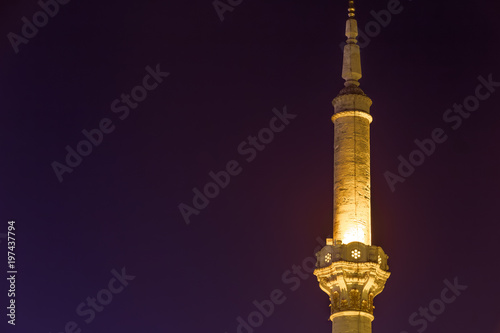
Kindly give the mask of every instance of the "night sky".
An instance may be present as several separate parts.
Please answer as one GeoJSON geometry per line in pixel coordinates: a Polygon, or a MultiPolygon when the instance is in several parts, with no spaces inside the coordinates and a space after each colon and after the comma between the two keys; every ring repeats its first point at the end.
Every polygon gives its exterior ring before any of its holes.
{"type": "MultiPolygon", "coordinates": [[[[9,332],[129,332],[140,333],[185,332],[238,333],[327,332],[331,330],[327,295],[321,291],[309,265],[322,240],[332,235],[333,135],[331,101],[343,87],[341,69],[347,1],[221,0],[219,16],[211,0],[175,1],[61,1],[57,8],[46,5],[51,15],[37,14],[46,0],[2,0],[0,11],[0,119],[1,187],[0,212],[1,325],[9,332]],[[7,227],[10,220],[15,220],[16,263],[15,326],[7,324],[7,227]],[[257,303],[267,305],[272,293],[279,301],[255,328],[244,328],[257,303]],[[222,185],[208,185],[209,199],[193,198],[217,177],[222,185]],[[106,304],[93,307],[87,301],[97,297],[106,304]],[[34,14],[39,26],[31,26],[34,14]]],[[[360,38],[363,74],[360,87],[373,100],[371,134],[372,170],[372,241],[389,255],[390,277],[383,292],[375,298],[374,333],[500,332],[499,269],[498,260],[500,162],[498,146],[500,87],[498,4],[492,0],[478,2],[405,0],[356,1],[358,26],[368,39],[360,38]],[[466,287],[430,321],[417,313],[440,298],[446,281],[466,287]],[[435,147],[426,155],[419,153],[415,139],[435,147]],[[382,25],[374,17],[389,7],[397,13],[381,17],[382,25]],[[411,158],[419,164],[411,169],[398,166],[411,158]],[[428,144],[434,130],[441,133],[439,143],[428,144]]]]}

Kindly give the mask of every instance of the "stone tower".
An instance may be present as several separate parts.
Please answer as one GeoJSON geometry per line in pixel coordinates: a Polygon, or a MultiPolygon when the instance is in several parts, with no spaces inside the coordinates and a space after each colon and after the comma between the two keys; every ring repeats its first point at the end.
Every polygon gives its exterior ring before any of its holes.
{"type": "Polygon", "coordinates": [[[327,239],[326,246],[316,253],[317,261],[315,272],[321,289],[329,295],[333,333],[371,333],[371,323],[373,319],[373,298],[382,291],[389,276],[387,261],[388,257],[380,247],[371,245],[370,134],[370,124],[372,120],[370,113],[371,100],[359,87],[359,81],[362,77],[359,47],[357,43],[358,32],[353,1],[349,1],[348,16],[346,23],[346,43],[344,47],[342,75],[345,86],[333,100],[334,112],[332,119],[334,126],[334,191],[333,238],[327,239]]]}

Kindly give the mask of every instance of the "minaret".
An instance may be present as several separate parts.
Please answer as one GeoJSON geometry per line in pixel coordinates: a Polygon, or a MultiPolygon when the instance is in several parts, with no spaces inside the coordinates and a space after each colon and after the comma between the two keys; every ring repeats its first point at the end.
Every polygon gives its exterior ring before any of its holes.
{"type": "Polygon", "coordinates": [[[345,81],[344,87],[333,100],[334,112],[332,119],[334,126],[334,163],[333,238],[327,240],[327,245],[317,253],[317,267],[314,272],[318,279],[321,289],[330,296],[331,319],[334,333],[371,333],[371,323],[373,319],[373,298],[382,291],[389,276],[387,261],[388,257],[380,247],[371,245],[370,162],[370,124],[372,120],[370,113],[371,100],[359,87],[359,81],[362,77],[359,46],[357,44],[358,31],[353,0],[349,1],[348,16],[346,23],[346,43],[344,47],[342,77],[345,81]]]}

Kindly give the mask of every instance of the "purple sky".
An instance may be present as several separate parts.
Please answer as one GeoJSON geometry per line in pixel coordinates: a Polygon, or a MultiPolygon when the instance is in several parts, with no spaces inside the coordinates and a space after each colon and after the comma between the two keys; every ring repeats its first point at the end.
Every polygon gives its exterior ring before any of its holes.
{"type": "MultiPolygon", "coordinates": [[[[0,215],[1,324],[9,332],[126,332],[143,333],[184,332],[237,333],[238,316],[246,321],[258,303],[273,298],[279,303],[253,332],[330,332],[328,299],[307,267],[320,238],[332,237],[333,130],[331,101],[342,87],[341,69],[347,1],[222,0],[231,7],[219,17],[211,1],[68,1],[49,17],[37,13],[42,9],[36,0],[2,0],[0,10],[0,124],[1,180],[0,215]],[[7,245],[5,237],[9,220],[16,220],[16,327],[7,324],[7,245]],[[193,203],[193,187],[201,191],[212,181],[211,171],[228,184],[223,188],[208,187],[211,198],[193,203]],[[93,311],[86,301],[97,296],[109,303],[93,311]],[[188,226],[179,209],[179,204],[192,207],[188,226]],[[69,148],[88,156],[65,159],[69,148]],[[40,24],[37,32],[22,24],[32,25],[34,13],[40,24]],[[95,142],[85,144],[86,134],[95,142]],[[292,269],[305,262],[306,269],[292,269]]],[[[372,240],[388,254],[391,274],[383,293],[375,298],[374,332],[399,333],[467,332],[500,333],[497,250],[500,230],[498,222],[500,87],[498,4],[493,0],[477,2],[402,0],[389,21],[375,24],[375,14],[397,4],[390,0],[356,2],[359,29],[370,38],[363,43],[361,87],[373,101],[371,134],[372,168],[372,240]],[[436,128],[447,138],[391,188],[386,179],[388,172],[398,176],[399,158],[418,158],[416,140],[428,142],[436,128]],[[468,287],[434,317],[423,320],[418,309],[428,307],[454,279],[468,287]],[[420,324],[408,322],[412,315],[420,324]]]]}

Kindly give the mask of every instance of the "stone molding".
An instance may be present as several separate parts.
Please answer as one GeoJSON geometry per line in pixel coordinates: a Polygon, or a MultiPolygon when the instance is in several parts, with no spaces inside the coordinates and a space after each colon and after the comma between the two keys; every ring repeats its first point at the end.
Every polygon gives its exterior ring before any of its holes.
{"type": "Polygon", "coordinates": [[[370,114],[370,107],[372,104],[372,100],[365,95],[357,94],[342,94],[344,95],[339,95],[333,99],[332,104],[334,107],[336,113],[347,111],[362,111],[370,114]]]}
{"type": "Polygon", "coordinates": [[[381,293],[389,276],[387,261],[388,257],[380,247],[366,245],[359,242],[353,242],[348,244],[327,245],[316,254],[317,258],[317,267],[314,272],[317,277],[320,287],[330,298],[331,317],[338,313],[359,311],[373,316],[373,301],[375,296],[381,293]]]}

